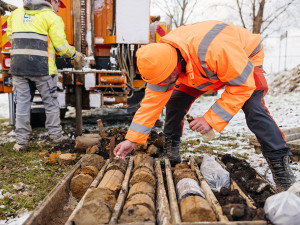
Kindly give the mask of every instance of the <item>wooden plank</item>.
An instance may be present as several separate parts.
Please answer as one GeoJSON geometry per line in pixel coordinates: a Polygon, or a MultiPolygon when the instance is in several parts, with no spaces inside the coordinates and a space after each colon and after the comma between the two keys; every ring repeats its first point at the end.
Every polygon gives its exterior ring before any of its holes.
{"type": "Polygon", "coordinates": [[[68,201],[70,194],[69,184],[72,177],[76,170],[80,168],[81,164],[81,158],[74,166],[64,177],[52,190],[44,199],[38,206],[35,210],[26,220],[23,224],[28,225],[45,224],[45,221],[49,221],[48,225],[49,224],[54,224],[50,222],[53,221],[56,216],[57,218],[59,211],[63,211],[64,206],[68,204],[68,201]]]}
{"type": "Polygon", "coordinates": [[[109,154],[109,158],[111,162],[112,162],[115,156],[114,155],[113,151],[115,147],[115,138],[116,138],[114,135],[112,138],[111,136],[109,147],[110,147],[109,154]]]}
{"type": "Polygon", "coordinates": [[[157,218],[157,224],[160,225],[167,225],[172,224],[172,220],[170,211],[169,204],[166,194],[161,167],[160,161],[158,159],[155,163],[155,170],[157,181],[157,187],[156,192],[157,196],[156,200],[157,218]]]}
{"type": "Polygon", "coordinates": [[[110,223],[108,224],[116,224],[118,223],[118,219],[121,213],[121,211],[124,205],[128,192],[128,188],[129,180],[130,178],[133,165],[133,157],[130,157],[127,169],[122,185],[119,195],[117,199],[117,202],[114,208],[114,211],[110,220],[110,223]]]}
{"type": "Polygon", "coordinates": [[[172,176],[170,161],[167,157],[165,160],[165,168],[166,176],[168,191],[170,206],[172,219],[174,224],[179,224],[182,222],[181,219],[179,209],[177,202],[177,199],[174,184],[172,176]]]}
{"type": "Polygon", "coordinates": [[[286,135],[285,136],[287,142],[291,142],[296,140],[300,141],[300,133],[296,133],[292,134],[286,135]]]}
{"type": "Polygon", "coordinates": [[[197,176],[199,181],[200,181],[200,185],[204,192],[206,199],[209,203],[216,215],[219,220],[219,221],[224,222],[228,221],[228,218],[225,216],[223,214],[222,208],[219,203],[209,186],[201,173],[199,168],[196,163],[194,157],[191,157],[190,160],[190,164],[192,169],[195,170],[197,176]]]}
{"type": "Polygon", "coordinates": [[[300,133],[300,127],[294,127],[296,128],[283,129],[282,132],[286,135],[297,133],[300,133]]]}
{"type": "Polygon", "coordinates": [[[99,119],[97,120],[98,130],[99,128],[100,135],[102,138],[106,138],[107,136],[107,134],[106,133],[101,119],[99,119]]]}
{"type": "Polygon", "coordinates": [[[70,225],[74,224],[73,219],[74,221],[74,216],[75,216],[77,211],[82,207],[84,200],[87,194],[92,190],[97,187],[104,175],[106,168],[109,163],[109,160],[106,160],[106,162],[104,166],[101,169],[97,176],[91,184],[90,186],[79,202],[78,204],[68,219],[66,223],[66,225],[70,225]]]}
{"type": "Polygon", "coordinates": [[[294,140],[287,143],[289,143],[295,145],[299,145],[300,147],[300,139],[296,140],[294,140]]]}
{"type": "Polygon", "coordinates": [[[254,202],[251,197],[246,195],[241,189],[235,181],[231,178],[230,181],[231,179],[231,189],[235,189],[238,190],[239,193],[246,201],[247,206],[251,208],[256,209],[255,205],[254,207],[254,202]]]}

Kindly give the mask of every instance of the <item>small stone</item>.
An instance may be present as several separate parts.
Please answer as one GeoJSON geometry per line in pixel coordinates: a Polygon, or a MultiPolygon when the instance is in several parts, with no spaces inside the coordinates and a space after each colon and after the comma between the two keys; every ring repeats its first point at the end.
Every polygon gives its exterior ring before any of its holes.
{"type": "Polygon", "coordinates": [[[25,188],[25,184],[21,182],[17,184],[13,184],[13,189],[17,191],[20,191],[24,189],[25,188]]]}

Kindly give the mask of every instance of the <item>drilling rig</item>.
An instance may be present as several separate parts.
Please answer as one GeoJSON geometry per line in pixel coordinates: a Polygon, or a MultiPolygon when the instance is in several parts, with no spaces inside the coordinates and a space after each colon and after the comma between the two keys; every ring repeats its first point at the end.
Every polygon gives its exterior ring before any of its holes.
{"type": "MultiPolygon", "coordinates": [[[[60,104],[62,115],[66,110],[66,106],[72,106],[76,108],[77,135],[80,135],[82,127],[82,109],[101,108],[107,108],[112,107],[125,109],[129,112],[135,111],[138,107],[144,95],[146,83],[142,79],[137,69],[135,53],[140,46],[150,43],[158,41],[159,38],[169,32],[169,25],[164,22],[160,22],[150,16],[150,0],[65,0],[66,8],[60,9],[59,16],[61,16],[65,24],[65,31],[69,44],[73,45],[79,51],[86,55],[85,66],[79,70],[74,69],[70,59],[64,58],[57,56],[56,63],[59,70],[58,78],[58,99],[60,104]],[[150,26],[155,25],[154,33],[150,33],[150,26]]],[[[0,78],[0,92],[9,93],[10,109],[10,123],[14,125],[14,114],[13,93],[10,74],[9,75],[10,59],[9,55],[11,43],[8,40],[6,34],[6,24],[7,16],[3,16],[1,19],[2,30],[1,47],[2,74],[0,78]]],[[[42,103],[37,92],[32,109],[32,115],[36,112],[40,113],[42,103]]]]}

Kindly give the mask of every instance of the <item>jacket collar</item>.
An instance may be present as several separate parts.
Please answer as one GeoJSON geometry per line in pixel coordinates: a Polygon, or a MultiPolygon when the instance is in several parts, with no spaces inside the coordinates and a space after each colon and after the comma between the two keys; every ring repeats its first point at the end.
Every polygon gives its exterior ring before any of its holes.
{"type": "Polygon", "coordinates": [[[53,9],[52,5],[48,2],[44,0],[25,0],[24,2],[24,6],[23,6],[25,10],[36,10],[49,9],[53,9]]]}

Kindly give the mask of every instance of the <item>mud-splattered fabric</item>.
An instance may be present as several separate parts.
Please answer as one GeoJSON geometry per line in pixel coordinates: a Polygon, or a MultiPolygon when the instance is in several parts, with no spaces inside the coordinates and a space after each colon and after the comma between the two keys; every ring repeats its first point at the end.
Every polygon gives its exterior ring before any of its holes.
{"type": "Polygon", "coordinates": [[[63,133],[62,129],[60,125],[60,111],[59,104],[57,98],[57,76],[45,76],[41,77],[31,76],[13,76],[14,95],[15,99],[16,107],[16,127],[15,131],[16,135],[17,143],[21,145],[27,145],[29,140],[30,136],[32,130],[30,124],[30,114],[31,104],[36,90],[38,90],[40,94],[45,107],[46,119],[45,127],[48,129],[49,135],[51,139],[59,138],[63,133]]]}

